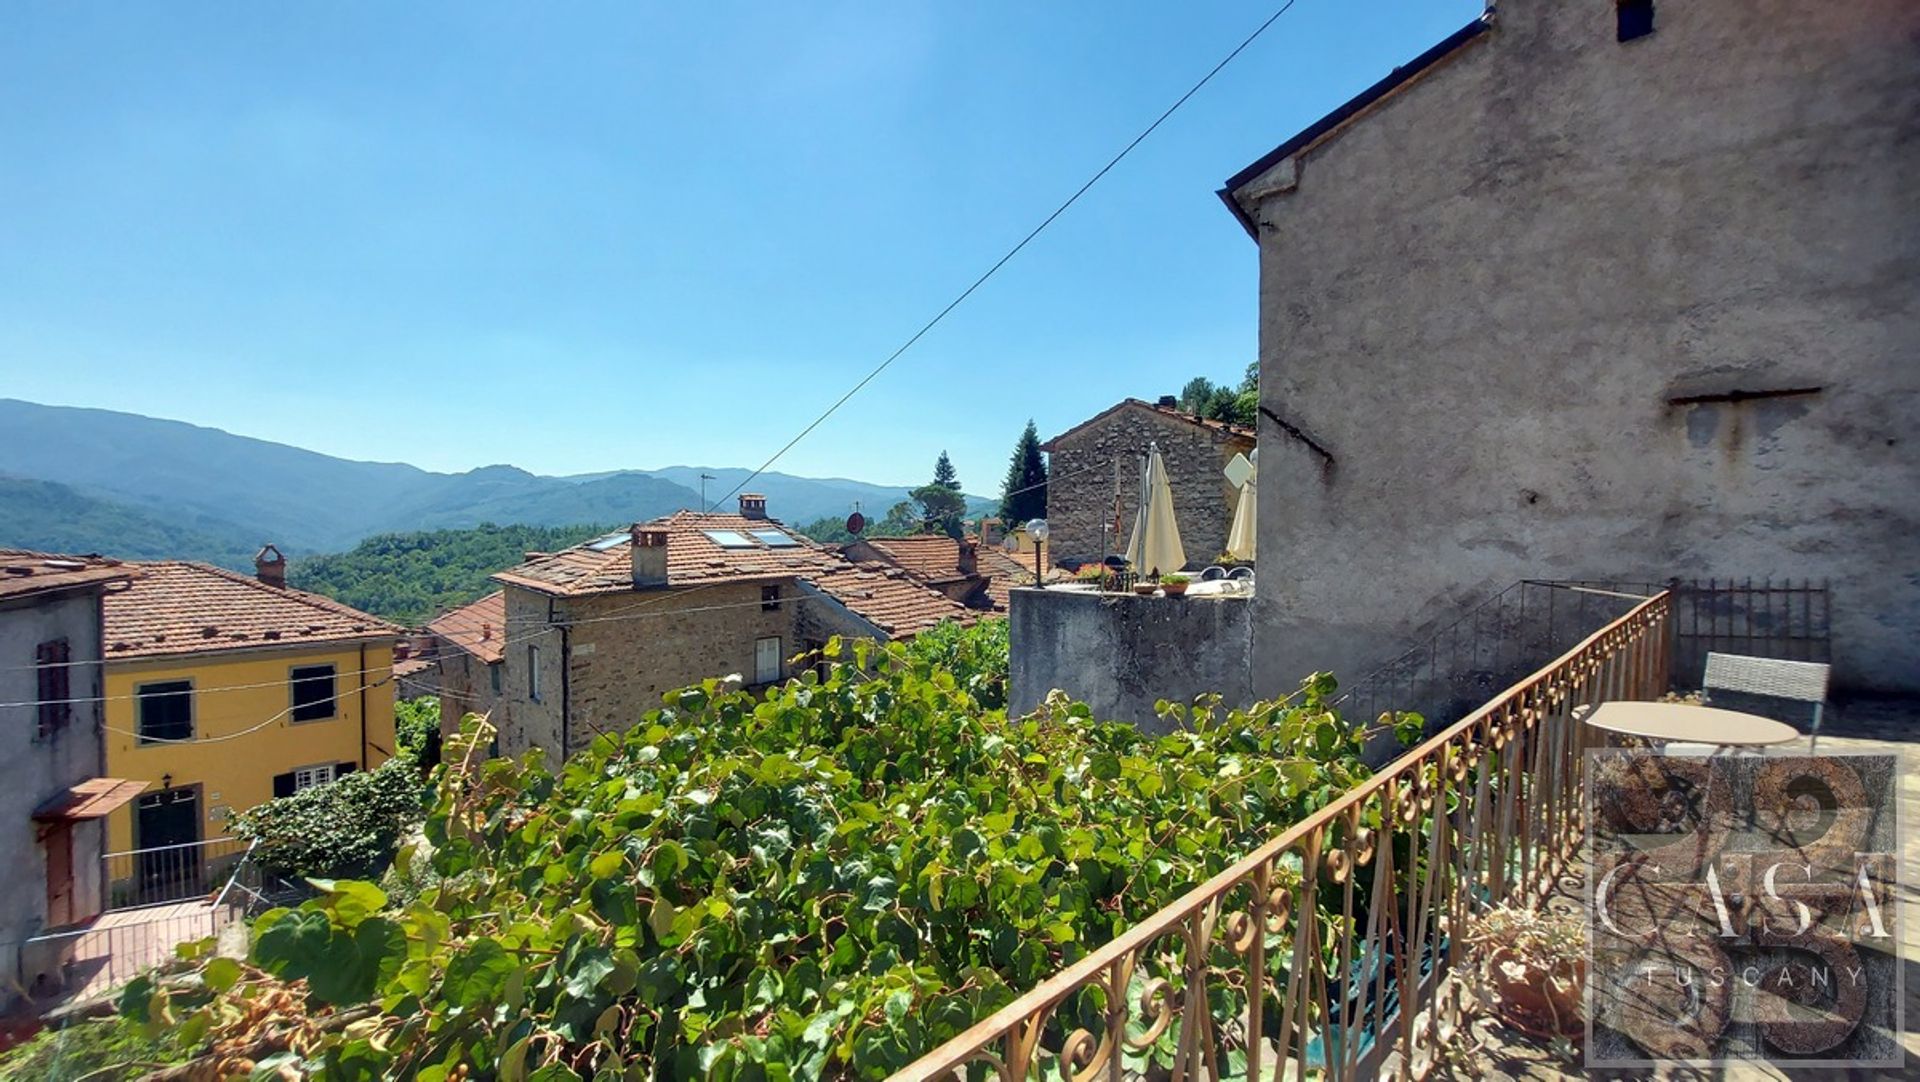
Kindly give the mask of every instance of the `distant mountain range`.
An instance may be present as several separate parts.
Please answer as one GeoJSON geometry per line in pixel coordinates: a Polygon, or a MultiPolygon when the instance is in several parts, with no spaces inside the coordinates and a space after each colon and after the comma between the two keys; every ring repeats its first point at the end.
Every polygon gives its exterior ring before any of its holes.
{"type": "MultiPolygon", "coordinates": [[[[700,474],[708,474],[707,497],[716,503],[751,472],[735,467],[676,466],[651,470],[628,469],[565,477],[541,476],[504,464],[453,474],[429,472],[407,464],[354,461],[186,423],[106,410],[53,406],[0,398],[0,545],[137,557],[184,556],[241,567],[262,542],[272,541],[291,554],[341,551],[371,535],[388,532],[471,527],[485,522],[542,526],[638,521],[701,505],[700,474]]],[[[857,503],[873,519],[907,496],[907,489],[838,478],[816,479],[771,472],[755,477],[751,487],[767,496],[769,513],[792,525],[848,514],[857,503]]],[[[997,502],[970,496],[970,511],[997,502]]]]}

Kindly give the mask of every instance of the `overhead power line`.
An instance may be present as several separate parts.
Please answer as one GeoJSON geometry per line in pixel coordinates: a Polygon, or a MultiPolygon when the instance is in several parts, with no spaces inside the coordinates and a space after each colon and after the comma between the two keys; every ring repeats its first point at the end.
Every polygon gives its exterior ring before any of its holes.
{"type": "Polygon", "coordinates": [[[1085,195],[1089,190],[1255,41],[1298,1],[1287,0],[1280,7],[1110,159],[1071,195],[884,360],[770,457],[737,484],[720,500],[722,504],[768,469],[903,355],[1085,195]]]}

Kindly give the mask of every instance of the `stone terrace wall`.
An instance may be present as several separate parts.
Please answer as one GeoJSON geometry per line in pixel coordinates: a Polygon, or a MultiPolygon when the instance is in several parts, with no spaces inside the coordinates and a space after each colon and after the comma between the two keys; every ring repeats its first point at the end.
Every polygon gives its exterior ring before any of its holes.
{"type": "Polygon", "coordinates": [[[1009,621],[1011,657],[1010,714],[1033,711],[1054,688],[1089,704],[1098,719],[1128,721],[1154,733],[1167,731],[1154,709],[1157,700],[1188,701],[1203,693],[1220,693],[1229,708],[1251,703],[1251,599],[1246,597],[1168,598],[1024,588],[1013,591],[1009,621]]]}
{"type": "Polygon", "coordinates": [[[1251,452],[1253,441],[1194,424],[1145,405],[1128,405],[1081,430],[1051,441],[1049,483],[1047,518],[1051,533],[1048,545],[1050,563],[1073,559],[1094,561],[1124,549],[1137,505],[1139,458],[1156,441],[1162,453],[1174,497],[1176,519],[1190,566],[1206,566],[1225,548],[1237,494],[1221,472],[1234,454],[1251,452]],[[1118,465],[1122,531],[1116,538],[1106,528],[1113,522],[1115,461],[1118,465]]]}

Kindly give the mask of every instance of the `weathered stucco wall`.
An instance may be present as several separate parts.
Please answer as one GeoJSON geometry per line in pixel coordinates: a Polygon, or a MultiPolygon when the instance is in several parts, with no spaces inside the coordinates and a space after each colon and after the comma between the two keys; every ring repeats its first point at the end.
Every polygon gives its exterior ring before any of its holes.
{"type": "Polygon", "coordinates": [[[1190,566],[1204,567],[1224,550],[1237,494],[1221,472],[1235,453],[1251,452],[1254,443],[1212,427],[1199,426],[1142,404],[1126,406],[1078,430],[1050,440],[1047,520],[1051,534],[1047,546],[1050,564],[1068,560],[1097,561],[1110,553],[1124,551],[1138,503],[1139,458],[1154,441],[1160,447],[1174,497],[1175,515],[1190,566]],[[1122,533],[1112,536],[1116,462],[1118,467],[1122,533]]]}
{"type": "MultiPolygon", "coordinates": [[[[0,834],[0,853],[8,872],[0,877],[0,1007],[11,1002],[16,987],[33,987],[36,978],[57,976],[58,952],[29,951],[23,968],[18,944],[24,939],[47,929],[46,853],[31,815],[35,808],[67,787],[104,773],[101,705],[97,702],[74,702],[66,726],[47,739],[38,735],[38,705],[0,707],[0,834]]],[[[36,649],[40,643],[66,637],[74,663],[69,674],[69,696],[87,700],[101,695],[101,621],[99,596],[87,590],[62,596],[17,602],[0,608],[0,702],[36,704],[39,694],[36,649]]],[[[100,820],[75,823],[70,830],[76,916],[98,912],[104,900],[99,868],[105,830],[100,820]]]]}
{"type": "Polygon", "coordinates": [[[1030,713],[1056,688],[1090,705],[1096,718],[1127,721],[1156,732],[1166,730],[1153,708],[1157,700],[1188,702],[1201,693],[1219,692],[1229,707],[1245,706],[1251,699],[1248,644],[1252,609],[1250,599],[1229,597],[1175,599],[1025,588],[1012,591],[1009,632],[1011,659],[1010,712],[1030,713]]]}
{"type": "Polygon", "coordinates": [[[1494,29],[1299,156],[1296,189],[1286,161],[1242,190],[1274,189],[1248,209],[1259,223],[1262,403],[1295,430],[1262,418],[1263,453],[1256,686],[1270,692],[1319,667],[1350,676],[1377,666],[1425,625],[1520,578],[1823,577],[1833,580],[1835,683],[1920,689],[1920,478],[1914,446],[1920,391],[1920,4],[1898,0],[1809,5],[1773,0],[1711,0],[1659,5],[1653,36],[1617,43],[1612,3],[1508,0],[1494,29]],[[1688,404],[1675,398],[1818,387],[1803,395],[1688,404]]]}

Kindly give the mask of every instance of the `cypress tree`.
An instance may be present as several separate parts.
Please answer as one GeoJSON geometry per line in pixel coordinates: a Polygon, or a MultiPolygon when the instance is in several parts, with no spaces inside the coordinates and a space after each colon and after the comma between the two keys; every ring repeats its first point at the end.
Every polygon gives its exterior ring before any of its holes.
{"type": "Polygon", "coordinates": [[[1003,486],[1000,517],[1010,525],[1044,517],[1046,512],[1046,498],[1047,468],[1043,459],[1034,422],[1029,419],[1016,445],[1003,486]]]}

